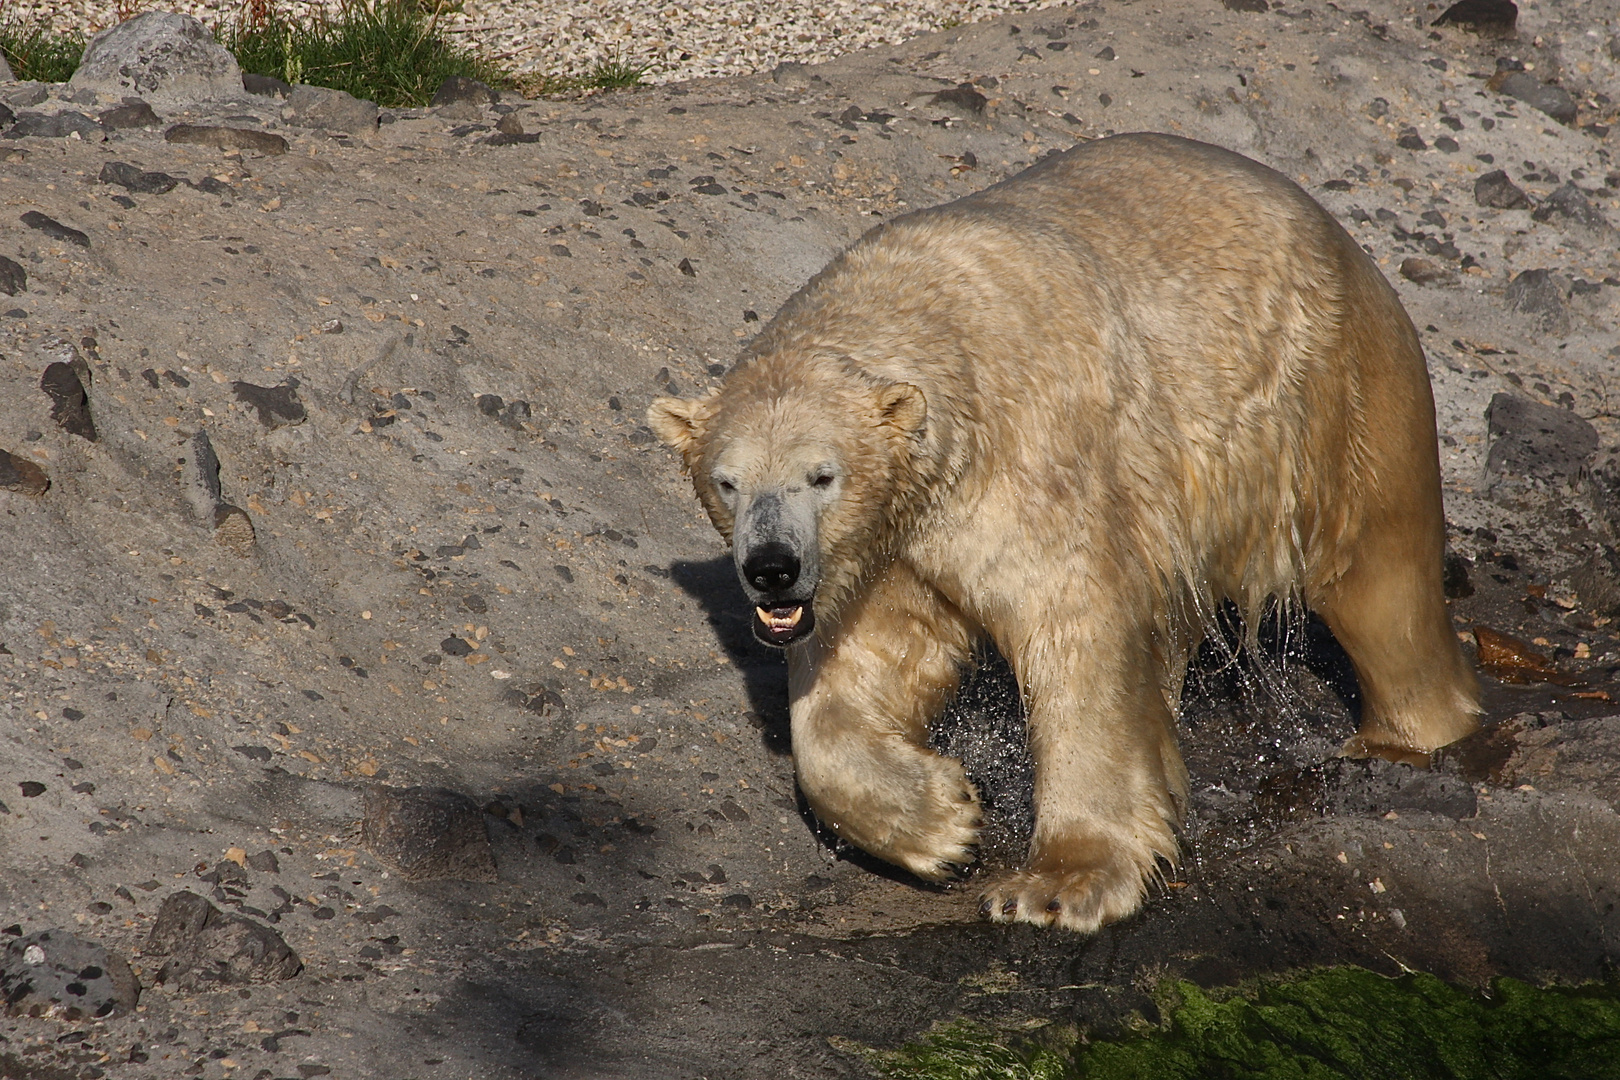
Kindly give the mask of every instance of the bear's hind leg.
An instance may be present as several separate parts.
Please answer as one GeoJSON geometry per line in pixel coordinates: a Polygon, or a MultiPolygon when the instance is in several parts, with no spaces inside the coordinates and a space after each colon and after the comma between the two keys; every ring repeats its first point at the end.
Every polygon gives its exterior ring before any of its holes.
{"type": "Polygon", "coordinates": [[[1438,508],[1427,522],[1421,514],[1395,525],[1368,525],[1349,552],[1347,572],[1308,599],[1350,657],[1363,693],[1363,716],[1359,731],[1344,746],[1349,756],[1378,756],[1422,765],[1431,751],[1477,731],[1480,710],[1477,683],[1458,645],[1442,591],[1438,508]]]}
{"type": "Polygon", "coordinates": [[[852,602],[835,625],[823,625],[808,642],[788,652],[793,750],[800,788],[821,822],[852,843],[923,878],[941,879],[972,860],[982,818],[978,798],[960,763],[927,748],[928,727],[955,690],[974,641],[974,631],[958,610],[898,562],[852,602]]]}

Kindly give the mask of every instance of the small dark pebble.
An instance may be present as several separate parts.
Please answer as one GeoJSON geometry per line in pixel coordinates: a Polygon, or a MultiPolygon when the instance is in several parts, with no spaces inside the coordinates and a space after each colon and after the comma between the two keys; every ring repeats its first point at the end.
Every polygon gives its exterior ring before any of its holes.
{"type": "Polygon", "coordinates": [[[50,238],[86,248],[91,246],[87,235],[37,211],[28,211],[20,216],[21,222],[31,228],[42,232],[50,238]]]}
{"type": "Polygon", "coordinates": [[[45,785],[41,783],[33,781],[26,781],[18,783],[23,798],[29,798],[36,797],[44,793],[47,789],[45,785]]]}

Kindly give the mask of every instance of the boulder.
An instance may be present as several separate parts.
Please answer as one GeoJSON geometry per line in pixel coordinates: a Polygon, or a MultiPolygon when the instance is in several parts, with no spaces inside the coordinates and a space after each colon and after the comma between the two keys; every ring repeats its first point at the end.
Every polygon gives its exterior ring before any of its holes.
{"type": "Polygon", "coordinates": [[[117,99],[132,95],[150,101],[175,104],[244,97],[241,71],[235,57],[220,44],[200,21],[186,15],[152,10],[97,34],[88,42],[80,65],[69,82],[74,91],[88,90],[117,99]]]}
{"type": "Polygon", "coordinates": [[[282,111],[283,122],[303,127],[353,134],[363,134],[376,131],[379,125],[379,108],[374,102],[357,98],[341,90],[300,84],[288,96],[282,111]]]}

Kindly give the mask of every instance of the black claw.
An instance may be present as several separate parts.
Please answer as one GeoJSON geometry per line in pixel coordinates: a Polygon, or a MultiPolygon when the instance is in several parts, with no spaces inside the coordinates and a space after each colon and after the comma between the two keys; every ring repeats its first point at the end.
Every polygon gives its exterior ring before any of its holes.
{"type": "Polygon", "coordinates": [[[1057,914],[1061,912],[1063,908],[1062,901],[1054,897],[1046,906],[1045,910],[1049,913],[1057,914]]]}
{"type": "Polygon", "coordinates": [[[1018,907],[1018,901],[1015,899],[1009,899],[1003,903],[1001,910],[1001,914],[1005,916],[1010,916],[1016,914],[1018,907]]]}
{"type": "Polygon", "coordinates": [[[979,906],[978,914],[983,917],[989,917],[992,911],[992,901],[986,897],[979,906]]]}

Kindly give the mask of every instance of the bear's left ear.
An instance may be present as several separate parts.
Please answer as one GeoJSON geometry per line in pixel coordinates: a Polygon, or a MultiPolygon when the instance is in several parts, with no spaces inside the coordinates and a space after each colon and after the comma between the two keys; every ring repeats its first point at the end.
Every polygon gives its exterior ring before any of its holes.
{"type": "Polygon", "coordinates": [[[878,415],[882,423],[892,426],[904,434],[913,435],[922,431],[927,419],[927,402],[922,390],[913,384],[897,382],[886,384],[876,391],[876,402],[878,415]]]}
{"type": "Polygon", "coordinates": [[[647,424],[665,444],[678,451],[689,464],[698,451],[698,445],[704,432],[704,425],[709,417],[709,398],[687,399],[665,397],[652,400],[647,412],[647,424]]]}

